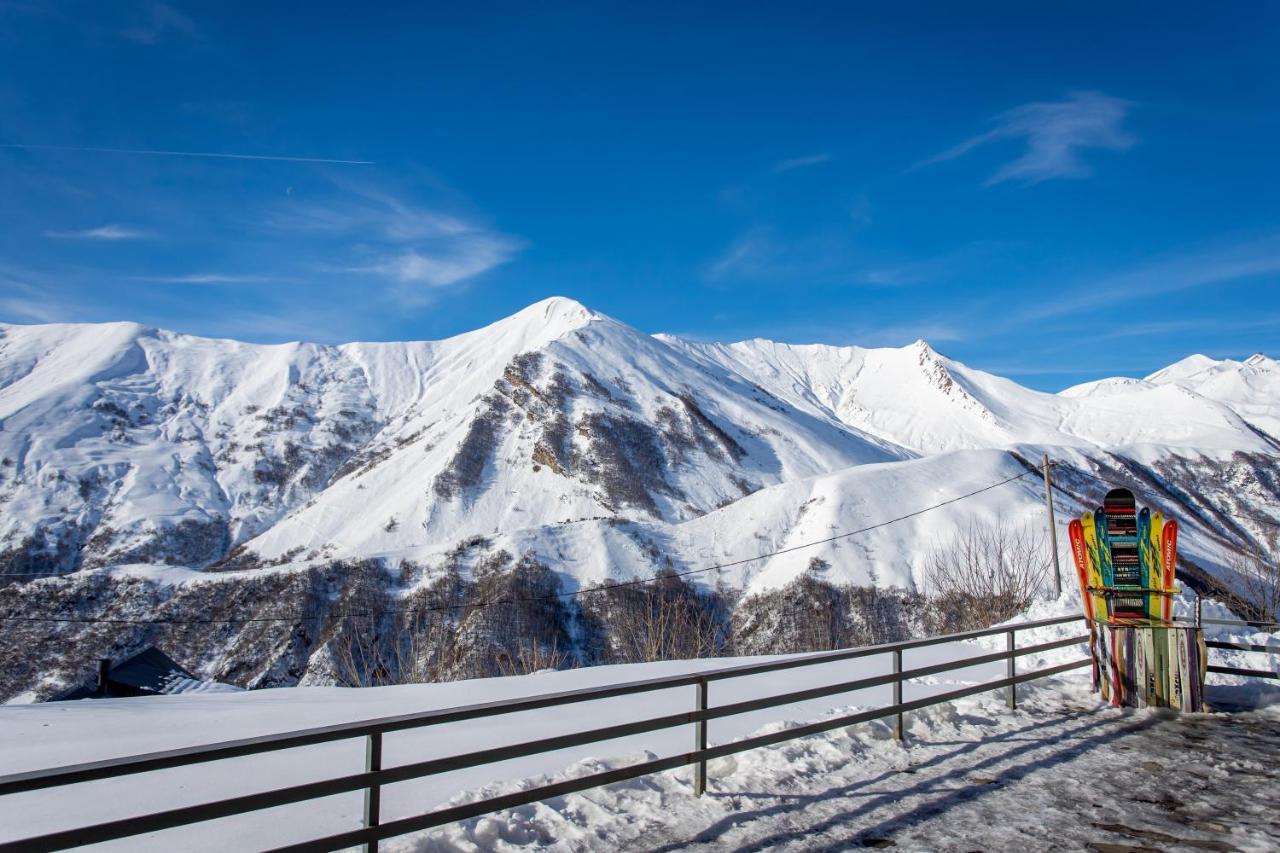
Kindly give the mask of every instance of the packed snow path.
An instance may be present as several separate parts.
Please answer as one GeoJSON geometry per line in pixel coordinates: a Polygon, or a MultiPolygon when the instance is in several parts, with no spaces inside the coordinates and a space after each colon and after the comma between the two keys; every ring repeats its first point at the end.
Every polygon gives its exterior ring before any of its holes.
{"type": "MultiPolygon", "coordinates": [[[[792,850],[884,848],[941,851],[1063,850],[1124,851],[1265,851],[1280,846],[1280,708],[1180,716],[1160,711],[1124,711],[1043,695],[1013,714],[992,699],[935,708],[908,722],[908,743],[898,746],[884,724],[860,726],[713,763],[708,794],[700,800],[689,796],[689,772],[644,778],[472,821],[396,848],[423,851],[532,848],[564,850],[792,850]]],[[[1218,691],[1218,702],[1230,702],[1230,694],[1218,691]]]]}

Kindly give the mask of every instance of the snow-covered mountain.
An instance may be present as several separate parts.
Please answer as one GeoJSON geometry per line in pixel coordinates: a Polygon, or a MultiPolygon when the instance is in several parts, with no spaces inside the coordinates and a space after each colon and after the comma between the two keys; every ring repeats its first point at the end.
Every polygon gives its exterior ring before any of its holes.
{"type": "MultiPolygon", "coordinates": [[[[1256,543],[1280,516],[1280,367],[1262,355],[1238,363],[1194,356],[1143,379],[1108,379],[1048,395],[943,357],[923,341],[901,348],[799,346],[756,340],[724,345],[645,334],[568,299],[551,298],[480,330],[437,342],[265,346],[187,336],[131,324],[0,326],[0,573],[13,577],[106,569],[155,577],[137,566],[175,566],[163,582],[235,584],[253,576],[348,560],[380,559],[387,565],[468,567],[461,555],[474,545],[537,556],[569,585],[736,561],[879,522],[1026,471],[1044,452],[1056,459],[1069,513],[1097,500],[1104,485],[1125,482],[1188,523],[1186,548],[1209,567],[1223,563],[1221,546],[1256,543]]],[[[747,592],[784,584],[822,556],[834,580],[911,588],[920,582],[920,555],[940,536],[976,515],[1041,524],[1040,486],[1029,476],[1007,488],[856,538],[716,572],[718,582],[747,592]]]]}

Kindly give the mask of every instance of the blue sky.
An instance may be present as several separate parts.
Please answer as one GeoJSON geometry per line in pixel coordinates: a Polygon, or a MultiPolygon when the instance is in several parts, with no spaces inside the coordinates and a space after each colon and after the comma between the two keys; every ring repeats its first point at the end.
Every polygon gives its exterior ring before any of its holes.
{"type": "Polygon", "coordinates": [[[759,336],[789,341],[898,346],[922,337],[949,356],[1048,390],[1108,374],[1141,375],[1197,350],[1219,358],[1280,351],[1280,90],[1274,46],[1280,34],[1280,6],[1267,3],[1066,6],[1048,11],[1024,3],[770,4],[410,4],[387,10],[377,4],[77,3],[0,0],[0,319],[16,322],[134,320],[180,331],[269,342],[437,338],[483,325],[550,294],[568,295],[642,329],[723,341],[759,336]]]}

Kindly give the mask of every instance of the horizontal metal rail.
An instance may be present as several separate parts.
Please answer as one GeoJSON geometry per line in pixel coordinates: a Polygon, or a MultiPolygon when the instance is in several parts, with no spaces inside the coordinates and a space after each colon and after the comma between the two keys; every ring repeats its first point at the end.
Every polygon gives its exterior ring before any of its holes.
{"type": "Polygon", "coordinates": [[[297,853],[332,850],[359,844],[365,844],[407,833],[424,830],[485,814],[621,781],[821,733],[832,729],[878,719],[1057,674],[1091,665],[1092,661],[1088,658],[1032,672],[988,682],[913,701],[842,716],[680,755],[672,756],[453,807],[372,827],[273,849],[273,853],[297,853]]]}
{"type": "MultiPolygon", "coordinates": [[[[1266,645],[1218,640],[1205,640],[1206,648],[1230,650],[1276,655],[1280,654],[1280,645],[1266,645]]],[[[1280,673],[1271,670],[1215,665],[1207,665],[1206,672],[1238,676],[1280,680],[1280,673]]],[[[1210,624],[1246,626],[1280,625],[1279,623],[1238,620],[1212,620],[1206,619],[1202,622],[1210,624]]]]}
{"type": "MultiPolygon", "coordinates": [[[[518,700],[501,700],[458,707],[379,718],[176,749],[8,775],[0,777],[0,795],[33,790],[279,750],[342,740],[349,738],[513,713],[694,685],[701,680],[708,682],[803,667],[1004,634],[1009,629],[1001,627],[952,634],[929,638],[792,657],[785,660],[725,667],[700,673],[690,673],[540,695],[518,700]]],[[[1082,617],[1053,618],[1018,624],[1019,631],[1080,621],[1082,617]]]]}
{"type": "Polygon", "coordinates": [[[1275,621],[1257,620],[1236,620],[1209,618],[1201,618],[1201,624],[1265,627],[1280,627],[1280,622],[1275,621]]]}
{"type": "Polygon", "coordinates": [[[1270,654],[1280,654],[1280,645],[1271,646],[1265,645],[1241,643],[1213,640],[1207,640],[1205,644],[1209,648],[1227,649],[1270,654]]]}
{"type": "MultiPolygon", "coordinates": [[[[357,790],[376,792],[381,786],[456,770],[695,723],[890,684],[1085,643],[1087,635],[1065,639],[733,703],[393,767],[137,816],[0,844],[0,851],[55,849],[122,838],[357,790]]],[[[1011,632],[1008,626],[898,643],[836,651],[701,672],[357,722],[0,777],[0,795],[42,789],[358,737],[380,737],[382,733],[597,700],[883,654],[1011,632]]],[[[287,848],[316,850],[361,843],[375,845],[377,840],[579,790],[727,755],[865,720],[876,719],[1047,676],[1090,664],[1087,659],[1067,664],[753,738],[550,785],[328,837],[287,848]]],[[[1080,617],[1061,617],[1016,625],[1014,631],[1076,622],[1080,617]]]]}
{"type": "Polygon", "coordinates": [[[1241,676],[1265,678],[1268,679],[1280,679],[1280,673],[1268,670],[1261,670],[1223,666],[1213,665],[1209,665],[1206,672],[1241,676]]]}

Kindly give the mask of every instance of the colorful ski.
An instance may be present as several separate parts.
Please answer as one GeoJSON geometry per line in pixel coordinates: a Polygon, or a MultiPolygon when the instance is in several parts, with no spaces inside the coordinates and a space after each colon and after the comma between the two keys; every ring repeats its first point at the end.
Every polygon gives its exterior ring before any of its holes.
{"type": "Polygon", "coordinates": [[[1154,591],[1163,589],[1161,582],[1162,577],[1159,547],[1152,540],[1153,521],[1149,508],[1144,507],[1139,513],[1137,519],[1137,540],[1141,570],[1141,585],[1149,590],[1145,595],[1145,615],[1152,619],[1162,619],[1164,597],[1154,591]]]}
{"type": "MultiPolygon", "coordinates": [[[[1089,585],[1099,591],[1106,583],[1103,571],[1102,549],[1098,539],[1094,514],[1087,512],[1082,515],[1080,520],[1089,575],[1089,585]]],[[[1110,607],[1108,599],[1102,592],[1094,591],[1094,610],[1095,618],[1105,620],[1109,619],[1110,607]]]]}
{"type": "Polygon", "coordinates": [[[1089,588],[1091,584],[1090,577],[1089,559],[1084,538],[1083,526],[1080,520],[1073,519],[1069,524],[1068,531],[1071,550],[1081,592],[1085,617],[1092,622],[1095,617],[1094,595],[1089,588]]]}
{"type": "Polygon", "coordinates": [[[1170,707],[1180,710],[1184,705],[1185,657],[1184,651],[1185,643],[1180,641],[1182,633],[1177,630],[1169,630],[1168,636],[1169,680],[1170,693],[1169,700],[1170,707]]]}
{"type": "Polygon", "coordinates": [[[1090,517],[1089,521],[1082,519],[1085,527],[1086,539],[1094,550],[1095,563],[1103,580],[1103,586],[1114,586],[1114,574],[1110,559],[1110,553],[1107,538],[1106,516],[1104,510],[1100,507],[1090,517]]]}
{"type": "MultiPolygon", "coordinates": [[[[1160,544],[1160,559],[1161,573],[1159,586],[1166,591],[1173,591],[1176,574],[1176,560],[1178,525],[1176,521],[1170,520],[1165,522],[1161,531],[1160,544]]],[[[1172,595],[1161,596],[1161,618],[1167,621],[1172,621],[1172,595]]]]}

